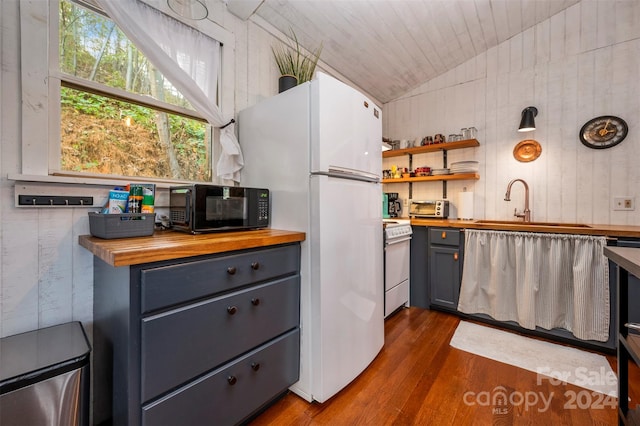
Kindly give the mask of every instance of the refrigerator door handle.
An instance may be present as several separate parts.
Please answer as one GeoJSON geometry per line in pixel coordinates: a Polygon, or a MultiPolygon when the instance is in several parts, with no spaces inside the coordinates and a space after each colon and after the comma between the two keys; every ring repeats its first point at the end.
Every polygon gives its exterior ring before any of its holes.
{"type": "Polygon", "coordinates": [[[381,182],[379,176],[374,175],[367,173],[361,172],[357,172],[346,169],[331,169],[326,172],[312,172],[311,175],[318,175],[338,178],[354,180],[375,183],[381,182]]]}

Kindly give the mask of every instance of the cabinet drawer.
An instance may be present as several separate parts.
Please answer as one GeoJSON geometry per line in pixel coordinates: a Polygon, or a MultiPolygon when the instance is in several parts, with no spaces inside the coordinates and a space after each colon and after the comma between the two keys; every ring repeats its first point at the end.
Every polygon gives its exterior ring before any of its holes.
{"type": "Polygon", "coordinates": [[[143,319],[141,326],[141,398],[144,402],[180,385],[277,336],[299,326],[300,277],[296,275],[177,309],[143,319]]]}
{"type": "Polygon", "coordinates": [[[294,273],[299,270],[300,246],[296,245],[257,250],[239,254],[208,259],[181,264],[142,270],[141,275],[141,307],[142,313],[147,313],[157,309],[212,295],[219,292],[232,290],[238,287],[276,277],[294,273]]]}
{"type": "Polygon", "coordinates": [[[461,232],[457,229],[447,228],[429,228],[429,240],[431,244],[445,245],[458,246],[460,242],[460,236],[461,232]]]}
{"type": "Polygon", "coordinates": [[[298,380],[299,376],[299,329],[295,329],[240,358],[214,371],[152,403],[142,407],[142,426],[166,425],[230,425],[238,423],[246,418],[298,380]]]}

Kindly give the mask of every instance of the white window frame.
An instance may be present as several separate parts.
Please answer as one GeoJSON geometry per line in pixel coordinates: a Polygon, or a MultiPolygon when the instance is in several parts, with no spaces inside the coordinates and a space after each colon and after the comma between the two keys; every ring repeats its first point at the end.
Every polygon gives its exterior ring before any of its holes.
{"type": "MultiPolygon", "coordinates": [[[[20,0],[20,24],[22,99],[22,140],[21,173],[14,175],[9,175],[9,179],[19,181],[67,183],[106,185],[118,184],[131,178],[106,177],[97,174],[65,172],[63,177],[57,174],[60,168],[60,95],[61,75],[59,68],[58,32],[59,4],[58,0],[20,0]]],[[[192,21],[181,17],[173,12],[165,2],[156,2],[149,0],[142,0],[149,5],[223,43],[219,77],[219,89],[220,108],[224,115],[232,116],[235,109],[234,95],[235,81],[234,65],[235,61],[235,38],[233,34],[208,18],[200,21],[192,21]]],[[[211,155],[212,183],[224,183],[215,174],[215,160],[219,157],[221,149],[218,136],[219,131],[215,128],[211,155]]],[[[145,181],[155,182],[159,187],[167,187],[179,181],[141,177],[145,181]]]]}

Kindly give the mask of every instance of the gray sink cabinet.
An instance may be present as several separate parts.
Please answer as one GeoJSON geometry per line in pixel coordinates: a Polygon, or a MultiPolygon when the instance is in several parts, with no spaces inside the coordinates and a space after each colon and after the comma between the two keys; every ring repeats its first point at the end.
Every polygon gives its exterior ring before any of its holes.
{"type": "Polygon", "coordinates": [[[462,274],[464,239],[464,233],[460,229],[444,227],[430,227],[414,226],[411,244],[411,279],[410,305],[428,309],[438,309],[457,313],[457,308],[462,274]]]}
{"type": "Polygon", "coordinates": [[[428,286],[430,294],[430,304],[432,308],[441,309],[456,312],[459,298],[462,273],[464,236],[460,229],[450,228],[430,228],[428,232],[428,286]]]}
{"type": "MultiPolygon", "coordinates": [[[[435,309],[454,313],[464,318],[469,318],[526,334],[542,337],[590,349],[610,352],[616,349],[616,303],[617,298],[616,285],[616,269],[614,264],[609,269],[610,333],[607,342],[584,341],[577,338],[569,331],[559,328],[548,330],[538,327],[534,330],[524,329],[514,322],[506,321],[498,321],[485,314],[463,314],[457,311],[463,267],[464,247],[464,229],[449,227],[414,226],[411,245],[410,305],[426,309],[435,309]]],[[[640,280],[633,276],[629,276],[630,284],[627,299],[620,301],[628,306],[629,320],[640,323],[640,280]]],[[[640,247],[640,239],[629,237],[619,237],[611,236],[608,244],[620,247],[640,247]]]]}
{"type": "Polygon", "coordinates": [[[128,266],[114,267],[94,256],[94,364],[99,366],[94,375],[95,414],[112,413],[112,423],[120,425],[189,425],[194,424],[231,425],[244,421],[286,390],[299,379],[300,307],[300,244],[295,243],[128,266]]]}

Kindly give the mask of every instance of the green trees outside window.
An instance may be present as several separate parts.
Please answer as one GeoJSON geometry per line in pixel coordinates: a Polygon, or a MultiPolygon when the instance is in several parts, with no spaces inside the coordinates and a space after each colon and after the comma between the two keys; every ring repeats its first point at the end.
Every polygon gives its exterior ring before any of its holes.
{"type": "Polygon", "coordinates": [[[162,178],[176,180],[211,181],[211,128],[189,104],[185,99],[134,46],[112,21],[98,13],[66,0],[60,0],[59,62],[62,75],[60,97],[61,101],[60,148],[61,170],[122,176],[162,178]]]}

